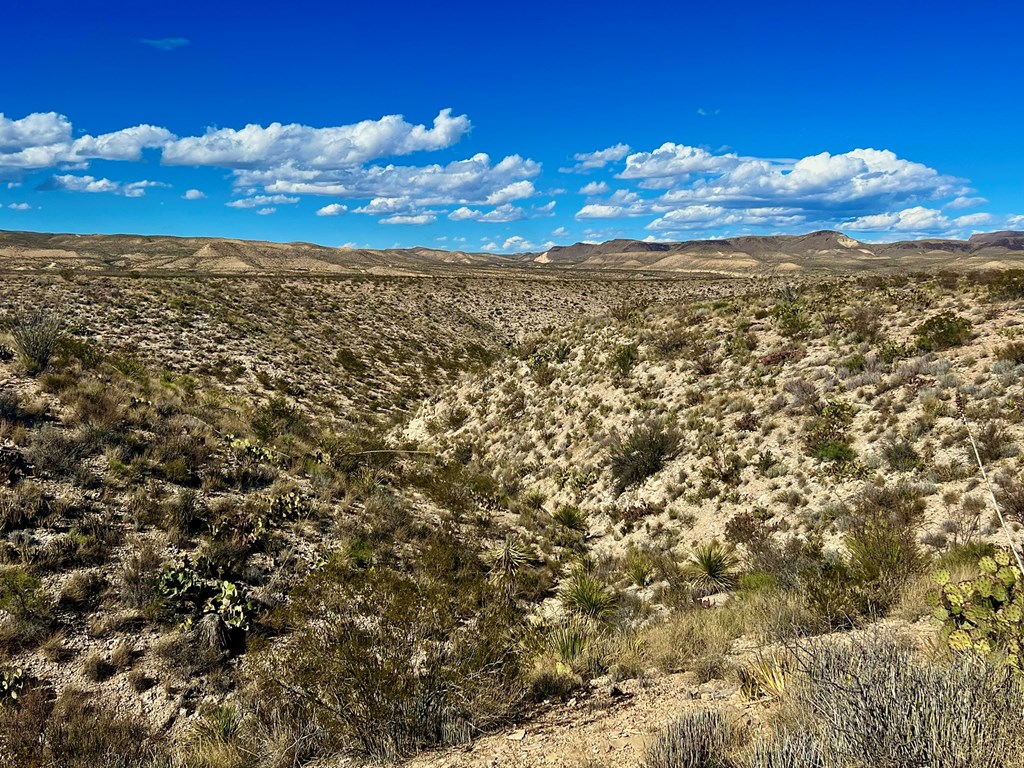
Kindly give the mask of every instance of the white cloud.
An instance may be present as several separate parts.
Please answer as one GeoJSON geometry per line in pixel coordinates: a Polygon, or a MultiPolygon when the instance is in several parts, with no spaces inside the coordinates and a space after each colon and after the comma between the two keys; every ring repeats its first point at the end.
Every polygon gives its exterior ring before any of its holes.
{"type": "Polygon", "coordinates": [[[31,209],[31,205],[24,203],[12,203],[7,206],[10,210],[22,211],[26,211],[31,209]]]}
{"type": "Polygon", "coordinates": [[[206,198],[206,195],[201,190],[195,189],[188,189],[182,196],[183,199],[192,201],[206,198]]]}
{"type": "Polygon", "coordinates": [[[954,226],[962,228],[968,228],[991,224],[995,218],[991,214],[985,213],[977,213],[958,217],[953,220],[954,226]]]}
{"type": "Polygon", "coordinates": [[[564,226],[560,226],[551,232],[551,237],[557,237],[562,238],[566,237],[570,234],[568,229],[564,226]]]}
{"type": "Polygon", "coordinates": [[[899,211],[868,215],[857,218],[844,225],[846,229],[853,231],[882,232],[891,232],[952,235],[976,227],[993,223],[994,217],[986,213],[970,214],[950,219],[939,210],[920,206],[916,206],[899,211]]]}
{"type": "Polygon", "coordinates": [[[974,207],[988,202],[987,198],[976,196],[970,197],[964,196],[960,196],[949,202],[943,206],[948,209],[960,209],[974,207]]]}
{"type": "Polygon", "coordinates": [[[486,212],[465,207],[461,207],[449,213],[448,218],[454,221],[478,221],[488,223],[506,223],[520,220],[526,218],[526,212],[523,208],[508,204],[504,204],[486,212]]]}
{"type": "Polygon", "coordinates": [[[271,215],[276,213],[276,207],[265,207],[256,211],[256,214],[262,216],[271,215]]]}
{"type": "Polygon", "coordinates": [[[559,171],[576,173],[603,168],[610,163],[619,161],[629,153],[630,148],[627,144],[621,143],[602,150],[586,153],[576,153],[573,159],[578,162],[570,168],[563,168],[559,171]]]}
{"type": "Polygon", "coordinates": [[[774,207],[751,208],[739,210],[704,204],[698,204],[670,211],[647,225],[647,229],[656,230],[706,230],[732,226],[789,227],[802,225],[807,220],[797,209],[774,207]]]}
{"type": "Polygon", "coordinates": [[[533,196],[536,192],[533,183],[527,180],[522,180],[511,183],[487,196],[486,202],[491,205],[498,205],[533,196]]]}
{"type": "Polygon", "coordinates": [[[147,188],[169,187],[169,184],[148,180],[127,183],[111,180],[107,178],[97,178],[88,175],[82,176],[68,175],[55,175],[39,186],[38,190],[45,191],[61,190],[75,192],[98,193],[108,193],[135,198],[144,196],[147,188]]]}
{"type": "Polygon", "coordinates": [[[692,174],[722,173],[736,167],[740,161],[735,154],[716,155],[701,148],[667,142],[652,152],[640,152],[629,155],[626,159],[625,169],[619,174],[619,178],[630,179],[685,178],[692,174]]]}
{"type": "Polygon", "coordinates": [[[321,208],[316,211],[316,215],[320,217],[332,217],[337,216],[347,211],[347,206],[336,203],[332,203],[321,208]]]}
{"type": "Polygon", "coordinates": [[[479,219],[483,212],[463,206],[449,213],[448,218],[454,221],[462,221],[475,220],[479,219]]]}
{"type": "Polygon", "coordinates": [[[32,114],[17,120],[8,119],[0,112],[0,172],[23,171],[56,167],[83,168],[93,159],[132,161],[140,159],[143,149],[163,147],[174,136],[164,128],[148,125],[140,125],[97,136],[85,135],[77,139],[72,139],[72,125],[67,118],[54,112],[32,114]]]}
{"type": "Polygon", "coordinates": [[[273,123],[265,127],[253,123],[241,129],[211,129],[203,136],[182,138],[165,145],[162,156],[163,163],[170,165],[209,166],[237,169],[268,169],[284,165],[304,169],[332,170],[353,167],[379,158],[450,147],[471,127],[466,115],[452,117],[450,109],[443,109],[435,117],[432,128],[407,123],[401,115],[390,115],[349,125],[319,128],[296,124],[273,123]]]}
{"type": "Polygon", "coordinates": [[[609,185],[603,181],[598,182],[590,182],[579,189],[580,194],[591,196],[603,194],[609,191],[609,185]]]}
{"type": "Polygon", "coordinates": [[[256,195],[258,196],[231,201],[225,204],[226,206],[238,209],[253,209],[271,205],[292,204],[299,203],[300,197],[291,197],[284,195],[256,195]]]}
{"type": "Polygon", "coordinates": [[[508,238],[500,245],[493,243],[484,246],[484,250],[507,252],[524,252],[544,250],[557,244],[549,242],[542,244],[536,244],[521,236],[517,235],[513,235],[508,238]]]}
{"type": "Polygon", "coordinates": [[[697,115],[704,117],[717,115],[721,112],[717,108],[713,110],[701,107],[696,110],[697,115]]]}
{"type": "Polygon", "coordinates": [[[430,224],[436,221],[436,215],[432,213],[420,213],[422,214],[408,215],[399,214],[379,219],[379,222],[383,224],[393,224],[416,225],[418,226],[430,224]]]}
{"type": "Polygon", "coordinates": [[[1007,218],[1006,222],[1006,226],[1012,229],[1024,228],[1024,215],[1012,215],[1007,218]]]}

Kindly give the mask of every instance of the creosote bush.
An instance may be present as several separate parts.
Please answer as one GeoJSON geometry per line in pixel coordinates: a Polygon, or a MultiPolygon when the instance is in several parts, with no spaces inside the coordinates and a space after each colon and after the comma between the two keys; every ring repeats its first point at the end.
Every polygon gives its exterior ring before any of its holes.
{"type": "Polygon", "coordinates": [[[661,470],[665,463],[675,455],[679,448],[680,436],[676,429],[662,421],[652,421],[636,425],[626,438],[617,437],[612,444],[610,462],[614,486],[619,493],[631,486],[641,482],[661,470]]]}

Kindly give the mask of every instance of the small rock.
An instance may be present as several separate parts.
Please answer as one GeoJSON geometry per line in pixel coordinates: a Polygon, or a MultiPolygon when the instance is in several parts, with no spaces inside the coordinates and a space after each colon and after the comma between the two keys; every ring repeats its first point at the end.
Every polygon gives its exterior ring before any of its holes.
{"type": "Polygon", "coordinates": [[[521,741],[525,739],[526,735],[525,729],[520,729],[509,734],[507,737],[508,740],[521,741]]]}

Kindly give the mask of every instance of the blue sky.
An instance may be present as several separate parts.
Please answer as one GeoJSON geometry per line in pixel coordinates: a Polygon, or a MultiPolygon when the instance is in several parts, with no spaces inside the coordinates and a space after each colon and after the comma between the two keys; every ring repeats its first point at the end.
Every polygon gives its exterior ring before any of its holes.
{"type": "Polygon", "coordinates": [[[1024,6],[1011,2],[764,3],[635,3],[603,6],[531,2],[509,4],[192,3],[10,4],[3,11],[6,65],[0,99],[0,229],[221,236],[381,247],[421,245],[507,252],[617,237],[668,240],[837,228],[865,240],[891,240],[1024,227],[1024,59],[1019,52],[1024,6]]]}

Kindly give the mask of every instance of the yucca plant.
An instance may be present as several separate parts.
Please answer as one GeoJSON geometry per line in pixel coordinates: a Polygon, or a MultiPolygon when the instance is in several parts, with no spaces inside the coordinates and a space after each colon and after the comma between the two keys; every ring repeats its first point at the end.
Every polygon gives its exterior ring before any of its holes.
{"type": "Polygon", "coordinates": [[[695,590],[709,595],[730,589],[735,585],[739,572],[739,561],[733,549],[713,539],[712,541],[698,545],[691,553],[684,567],[684,574],[695,590]]]}
{"type": "Polygon", "coordinates": [[[559,590],[559,596],[562,603],[569,611],[578,616],[597,621],[607,618],[615,608],[615,597],[597,578],[582,568],[577,568],[561,586],[559,590]]]}
{"type": "Polygon", "coordinates": [[[560,505],[552,515],[555,522],[568,529],[586,534],[589,526],[586,513],[572,505],[560,505]]]}
{"type": "Polygon", "coordinates": [[[624,572],[632,584],[639,588],[644,588],[652,582],[655,572],[655,566],[651,557],[646,553],[633,549],[627,554],[624,565],[624,572]]]}
{"type": "Polygon", "coordinates": [[[514,596],[521,570],[536,559],[536,555],[531,547],[515,536],[508,536],[501,545],[488,550],[483,557],[490,568],[490,580],[509,600],[514,596]]]}

